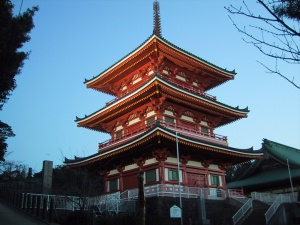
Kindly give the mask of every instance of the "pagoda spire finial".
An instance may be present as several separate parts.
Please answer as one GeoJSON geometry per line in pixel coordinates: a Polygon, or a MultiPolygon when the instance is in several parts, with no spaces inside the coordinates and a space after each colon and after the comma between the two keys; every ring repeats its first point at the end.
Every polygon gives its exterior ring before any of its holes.
{"type": "Polygon", "coordinates": [[[153,14],[154,22],[154,28],[153,33],[158,36],[162,36],[161,31],[160,13],[159,10],[159,2],[156,0],[155,0],[153,4],[154,16],[153,14]]]}

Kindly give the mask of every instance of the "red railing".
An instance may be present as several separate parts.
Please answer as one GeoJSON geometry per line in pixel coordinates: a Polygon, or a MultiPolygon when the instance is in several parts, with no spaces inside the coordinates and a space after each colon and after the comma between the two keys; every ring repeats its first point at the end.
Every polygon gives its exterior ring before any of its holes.
{"type": "MultiPolygon", "coordinates": [[[[205,133],[199,130],[196,130],[190,127],[182,125],[171,124],[163,121],[159,123],[164,127],[177,132],[182,135],[190,137],[196,139],[223,145],[226,146],[228,145],[227,141],[227,137],[222,135],[205,133]]],[[[134,138],[135,137],[146,131],[154,126],[155,126],[155,124],[149,125],[145,125],[147,124],[141,125],[140,124],[135,126],[133,125],[130,129],[126,130],[125,128],[125,133],[124,135],[118,138],[114,138],[101,143],[99,143],[99,147],[98,150],[100,151],[104,151],[109,148],[118,146],[127,141],[134,138]]]]}
{"type": "Polygon", "coordinates": [[[172,80],[167,78],[164,78],[171,83],[175,84],[175,85],[187,90],[188,90],[197,94],[199,94],[203,96],[212,100],[216,101],[216,96],[213,96],[203,92],[198,89],[200,88],[196,88],[192,85],[186,84],[183,83],[178,81],[178,83],[176,80],[172,80]]]}
{"type": "MultiPolygon", "coordinates": [[[[176,85],[177,86],[195,93],[203,96],[211,100],[216,101],[216,96],[213,96],[203,92],[197,88],[196,89],[193,85],[185,84],[181,83],[183,82],[176,82],[176,80],[172,80],[168,78],[162,77],[164,76],[158,76],[161,78],[166,80],[171,83],[176,85]]],[[[137,86],[135,85],[131,87],[125,90],[127,91],[124,93],[119,97],[117,97],[106,103],[106,106],[108,106],[120,99],[126,96],[131,93],[139,87],[141,86],[137,86]]],[[[150,78],[146,80],[146,83],[150,80],[151,76],[150,78]]]]}

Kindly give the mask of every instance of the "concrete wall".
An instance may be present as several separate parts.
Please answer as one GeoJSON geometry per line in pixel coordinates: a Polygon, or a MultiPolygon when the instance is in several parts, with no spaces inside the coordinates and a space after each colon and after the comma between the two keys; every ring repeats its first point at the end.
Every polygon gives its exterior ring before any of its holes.
{"type": "Polygon", "coordinates": [[[287,225],[300,224],[300,203],[284,203],[286,204],[282,204],[278,209],[275,215],[271,220],[269,223],[269,225],[287,225]]]}
{"type": "MultiPolygon", "coordinates": [[[[146,198],[146,224],[159,225],[171,224],[174,225],[180,225],[180,219],[176,218],[170,218],[170,208],[175,205],[179,207],[179,198],[165,197],[155,197],[151,198],[146,198]]],[[[238,208],[229,204],[228,200],[205,200],[206,212],[206,219],[209,220],[211,225],[228,225],[232,224],[232,217],[238,209],[238,208]]],[[[202,224],[201,213],[198,212],[199,204],[197,199],[188,199],[182,198],[183,218],[183,225],[198,225],[202,224]]]]}

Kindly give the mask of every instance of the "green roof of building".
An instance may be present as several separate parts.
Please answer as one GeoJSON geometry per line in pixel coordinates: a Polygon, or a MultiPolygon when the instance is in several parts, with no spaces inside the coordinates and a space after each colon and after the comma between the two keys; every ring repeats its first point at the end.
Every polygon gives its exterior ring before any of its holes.
{"type": "MultiPolygon", "coordinates": [[[[278,182],[289,179],[289,174],[288,167],[284,168],[280,168],[272,170],[270,170],[262,172],[241,180],[231,182],[227,184],[227,188],[238,188],[251,186],[267,184],[278,182]]],[[[300,178],[300,168],[296,168],[298,169],[290,169],[291,174],[291,178],[300,178]]]]}
{"type": "Polygon", "coordinates": [[[263,142],[263,146],[268,153],[274,158],[275,158],[283,163],[287,164],[287,159],[289,164],[296,167],[300,167],[300,149],[298,149],[291,147],[272,141],[268,140],[269,139],[264,139],[263,142]]]}
{"type": "Polygon", "coordinates": [[[300,150],[289,146],[285,145],[266,139],[264,139],[262,145],[262,149],[264,152],[264,159],[257,159],[253,162],[250,165],[244,172],[241,176],[237,177],[235,181],[227,183],[227,188],[233,188],[248,187],[258,185],[274,183],[289,179],[289,174],[288,169],[290,166],[291,178],[300,178],[300,150]],[[275,161],[280,163],[282,166],[281,168],[271,169],[262,171],[261,172],[259,168],[264,165],[264,163],[267,159],[271,158],[275,161]]]}

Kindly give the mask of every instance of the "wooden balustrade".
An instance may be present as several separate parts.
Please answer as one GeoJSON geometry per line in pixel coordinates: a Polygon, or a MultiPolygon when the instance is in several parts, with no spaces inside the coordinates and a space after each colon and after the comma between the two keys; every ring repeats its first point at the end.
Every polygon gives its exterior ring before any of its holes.
{"type": "MultiPolygon", "coordinates": [[[[190,137],[195,139],[208,141],[213,143],[220,144],[226,146],[228,145],[226,136],[224,136],[212,133],[205,133],[200,130],[196,130],[189,127],[188,126],[172,124],[171,124],[164,121],[159,123],[161,124],[160,125],[173,131],[175,131],[182,135],[190,137]]],[[[142,125],[140,124],[130,130],[126,130],[126,133],[121,136],[122,137],[117,138],[113,138],[98,144],[99,151],[105,151],[105,150],[114,146],[118,146],[127,141],[128,141],[133,138],[154,127],[155,125],[156,124],[148,125],[144,124],[142,125]]]]}

